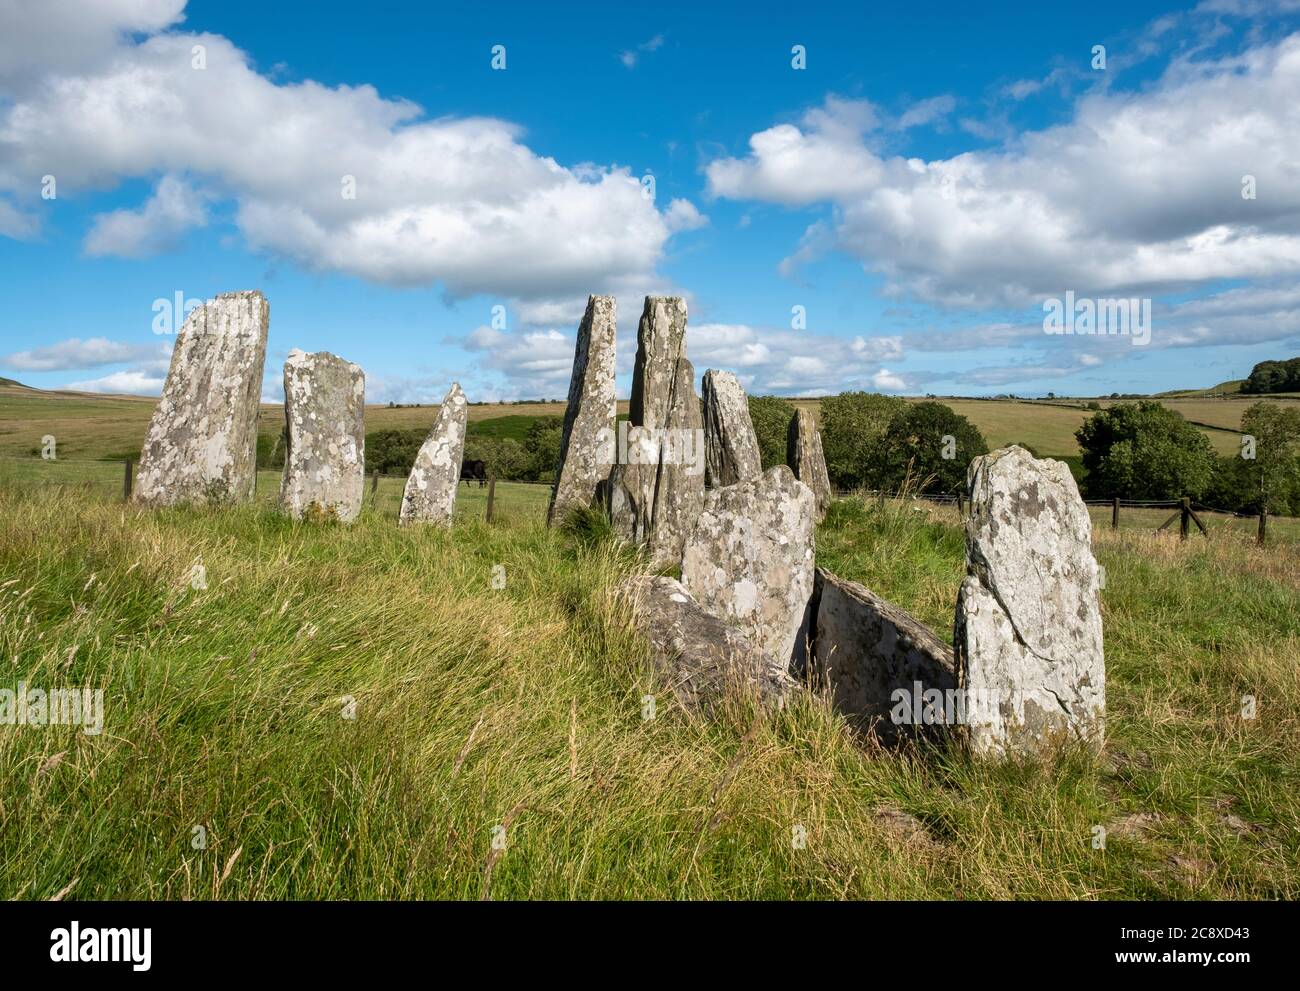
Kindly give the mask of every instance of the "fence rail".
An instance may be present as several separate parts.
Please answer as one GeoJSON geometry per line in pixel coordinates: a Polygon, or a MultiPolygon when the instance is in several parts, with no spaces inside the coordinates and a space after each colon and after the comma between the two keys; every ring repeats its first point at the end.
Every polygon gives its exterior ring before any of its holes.
{"type": "MultiPolygon", "coordinates": [[[[1193,525],[1208,537],[1208,530],[1197,513],[1209,512],[1241,518],[1249,518],[1256,515],[1213,507],[1185,497],[1179,500],[1090,499],[1083,502],[1090,507],[1111,507],[1111,529],[1119,529],[1122,508],[1144,510],[1168,508],[1176,511],[1155,530],[1162,532],[1178,520],[1180,539],[1186,539],[1193,525]]],[[[135,461],[131,458],[112,460],[84,458],[44,458],[0,455],[0,462],[12,462],[30,466],[41,463],[60,465],[94,465],[107,471],[115,464],[122,465],[122,499],[130,500],[134,486],[135,461]]],[[[963,492],[945,493],[916,493],[906,497],[942,505],[955,505],[960,520],[966,517],[966,498],[963,492]]],[[[855,497],[883,500],[900,498],[899,492],[873,489],[837,490],[832,491],[836,498],[855,497]]],[[[374,469],[369,474],[367,498],[372,505],[378,501],[380,480],[396,480],[404,483],[408,475],[387,473],[374,469]]],[[[538,487],[538,496],[529,496],[530,508],[544,507],[540,489],[549,490],[553,483],[539,480],[501,480],[512,488],[520,486],[538,487]]],[[[475,489],[486,488],[486,520],[492,522],[497,506],[497,480],[494,474],[475,489]]],[[[1266,539],[1269,514],[1261,511],[1258,515],[1257,541],[1262,544],[1266,539]]],[[[273,468],[259,468],[259,472],[279,472],[273,468]]],[[[461,479],[472,486],[474,479],[461,479]]]]}
{"type": "MultiPolygon", "coordinates": [[[[22,471],[21,477],[41,483],[78,486],[110,498],[131,499],[138,462],[134,459],[50,458],[0,455],[0,466],[11,465],[22,471]]],[[[552,483],[538,480],[505,481],[490,475],[479,485],[475,479],[460,479],[469,489],[460,492],[457,501],[458,515],[483,518],[491,522],[502,515],[544,517],[552,483]]],[[[408,474],[383,472],[373,468],[367,475],[364,494],[365,503],[385,514],[397,515],[408,474]]],[[[254,501],[263,503],[275,500],[278,491],[276,480],[281,474],[281,468],[259,468],[254,501]]]]}
{"type": "MultiPolygon", "coordinates": [[[[1187,497],[1177,500],[1084,499],[1086,506],[1111,508],[1111,528],[1120,529],[1121,509],[1174,509],[1175,513],[1157,528],[1156,532],[1163,531],[1178,520],[1180,539],[1186,539],[1193,524],[1207,537],[1209,532],[1197,512],[1211,512],[1243,519],[1258,518],[1257,542],[1263,544],[1266,539],[1268,514],[1264,510],[1256,514],[1244,513],[1206,505],[1187,497]]],[[[940,505],[955,505],[960,519],[965,519],[965,493],[915,493],[905,498],[930,502],[940,505]]],[[[880,490],[847,490],[837,489],[832,492],[838,499],[853,496],[878,499],[899,498],[899,493],[880,490]]]]}

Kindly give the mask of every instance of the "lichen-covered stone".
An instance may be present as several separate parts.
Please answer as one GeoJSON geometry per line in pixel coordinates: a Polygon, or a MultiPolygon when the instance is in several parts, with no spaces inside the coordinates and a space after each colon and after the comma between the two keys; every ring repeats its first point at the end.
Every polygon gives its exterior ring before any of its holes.
{"type": "Polygon", "coordinates": [[[797,478],[813,490],[816,501],[818,521],[824,518],[830,504],[832,495],[821,439],[814,416],[810,410],[799,408],[791,419],[788,430],[787,447],[787,463],[797,478]]]}
{"type": "Polygon", "coordinates": [[[692,596],[714,614],[736,624],[777,661],[801,669],[806,659],[811,601],[814,586],[815,502],[811,491],[782,464],[753,479],[708,491],[697,523],[687,541],[681,566],[682,582],[692,596]]]}
{"type": "Polygon", "coordinates": [[[733,373],[709,368],[704,374],[701,387],[705,441],[706,486],[717,488],[756,477],[762,473],[760,452],[744,389],[733,373]]]}
{"type": "Polygon", "coordinates": [[[657,569],[672,566],[680,562],[686,540],[696,523],[704,498],[704,439],[700,408],[694,389],[694,371],[691,362],[679,359],[673,385],[673,396],[661,441],[659,466],[653,506],[653,524],[650,537],[651,566],[657,569]]]}
{"type": "Polygon", "coordinates": [[[439,408],[438,416],[418,453],[406,483],[399,515],[400,524],[419,523],[451,524],[458,492],[467,425],[467,400],[459,384],[454,382],[439,408]]]}
{"type": "Polygon", "coordinates": [[[742,631],[706,611],[695,601],[680,582],[668,577],[638,576],[622,582],[615,592],[630,607],[635,628],[649,641],[655,671],[685,707],[707,709],[729,691],[755,692],[765,701],[779,705],[799,688],[782,663],[755,645],[742,631]]]}
{"type": "Polygon", "coordinates": [[[612,467],[610,435],[614,428],[616,415],[615,374],[616,302],[613,296],[590,296],[585,314],[578,331],[556,479],[548,512],[548,525],[560,519],[572,508],[592,505],[600,482],[608,477],[612,467]]]}
{"type": "Polygon", "coordinates": [[[814,636],[814,683],[828,686],[836,709],[859,722],[864,729],[872,729],[883,739],[892,739],[913,722],[912,696],[924,703],[926,691],[945,692],[957,688],[953,652],[921,622],[858,583],[840,578],[822,568],[816,569],[814,636]],[[904,720],[895,721],[899,690],[906,692],[909,702],[904,720]]]}
{"type": "Polygon", "coordinates": [[[1022,448],[1012,446],[975,459],[968,472],[970,515],[966,525],[967,576],[960,589],[953,632],[959,685],[965,692],[967,733],[973,750],[979,754],[1036,753],[1063,739],[1082,739],[1099,746],[1104,733],[1105,671],[1097,566],[1091,550],[1090,518],[1067,465],[1056,460],[1038,460],[1022,448]]]}
{"type": "Polygon", "coordinates": [[[360,512],[364,491],[364,374],[360,366],[327,352],[307,353],[295,348],[290,351],[284,367],[285,410],[288,442],[281,484],[280,503],[285,512],[296,518],[322,516],[350,523],[360,512]]]}
{"type": "Polygon", "coordinates": [[[638,348],[635,361],[629,408],[629,419],[632,425],[655,429],[665,426],[672,406],[673,388],[679,360],[686,356],[684,342],[687,320],[687,307],[681,297],[657,297],[647,296],[638,328],[638,348]]]}
{"type": "Polygon", "coordinates": [[[224,293],[190,312],[176,340],[163,393],[151,419],[135,481],[134,502],[156,507],[178,503],[238,503],[252,499],[255,485],[257,425],[269,320],[269,303],[259,291],[224,293]]]}
{"type": "Polygon", "coordinates": [[[648,540],[652,529],[655,492],[659,469],[660,445],[658,436],[650,430],[637,426],[626,427],[620,425],[619,447],[624,449],[623,460],[612,469],[606,489],[607,507],[613,531],[624,540],[639,544],[648,540]]]}

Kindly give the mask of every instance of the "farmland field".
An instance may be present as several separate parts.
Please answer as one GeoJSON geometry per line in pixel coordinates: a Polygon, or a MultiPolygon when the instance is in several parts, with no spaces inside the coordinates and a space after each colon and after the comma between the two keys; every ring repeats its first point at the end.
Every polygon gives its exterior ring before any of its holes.
{"type": "MultiPolygon", "coordinates": [[[[52,435],[57,439],[59,456],[67,458],[137,458],[156,399],[42,391],[0,384],[0,456],[30,457],[39,454],[43,436],[52,435]]],[[[977,425],[991,448],[1017,443],[1028,445],[1040,456],[1077,461],[1080,454],[1073,434],[1090,413],[1079,401],[1050,401],[939,399],[977,425]]],[[[1218,453],[1225,454],[1238,450],[1240,418],[1245,409],[1258,399],[1300,406],[1300,397],[1236,397],[1229,399],[1165,399],[1161,401],[1191,421],[1211,425],[1203,429],[1218,453]]],[[[487,432],[521,439],[532,417],[564,417],[564,403],[472,404],[467,411],[471,425],[492,423],[487,432]]],[[[429,429],[437,415],[437,405],[391,407],[376,404],[366,408],[366,430],[429,429]]],[[[283,426],[283,411],[280,405],[263,404],[259,416],[259,435],[276,438],[283,426]]],[[[795,399],[794,404],[819,411],[819,399],[795,399]]],[[[619,402],[619,413],[627,413],[627,401],[619,402]]]]}

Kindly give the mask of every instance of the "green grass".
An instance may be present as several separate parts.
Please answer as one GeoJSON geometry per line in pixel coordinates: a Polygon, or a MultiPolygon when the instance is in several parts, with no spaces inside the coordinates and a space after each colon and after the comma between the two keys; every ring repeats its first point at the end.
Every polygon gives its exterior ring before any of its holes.
{"type": "Polygon", "coordinates": [[[536,416],[516,415],[508,415],[474,421],[468,425],[467,434],[471,436],[489,437],[496,439],[510,439],[523,444],[526,439],[529,428],[541,418],[536,416]]]}
{"type": "MultiPolygon", "coordinates": [[[[47,898],[71,885],[67,898],[1265,898],[1300,896],[1299,548],[1285,538],[1263,551],[1229,529],[1201,541],[1098,528],[1094,540],[1106,569],[1109,746],[1101,758],[1070,750],[1042,763],[979,764],[949,749],[883,751],[857,738],[820,698],[807,695],[779,713],[762,713],[741,697],[708,722],[676,708],[608,591],[636,562],[596,536],[574,537],[541,526],[544,499],[489,526],[469,506],[479,492],[461,487],[462,513],[451,530],[395,526],[396,486],[351,525],[293,523],[273,511],[274,473],[259,478],[259,503],[227,512],[180,508],[149,512],[122,503],[110,477],[87,485],[69,476],[0,474],[0,685],[103,687],[107,722],[99,737],[64,728],[0,727],[0,897],[47,898]],[[1104,850],[1092,849],[1093,826],[1118,824],[1104,850]],[[1243,693],[1259,698],[1257,720],[1238,717],[1243,693]],[[492,855],[493,828],[509,820],[505,852],[492,855]],[[641,719],[643,694],[657,695],[656,719],[641,719]],[[189,582],[197,560],[206,568],[206,590],[189,582]],[[207,829],[207,849],[192,848],[195,826],[207,829]],[[805,849],[790,842],[796,825],[808,831],[805,849]],[[491,587],[499,564],[507,585],[491,587]]],[[[916,612],[946,638],[963,552],[954,509],[840,502],[819,534],[819,562],[916,612]]]]}

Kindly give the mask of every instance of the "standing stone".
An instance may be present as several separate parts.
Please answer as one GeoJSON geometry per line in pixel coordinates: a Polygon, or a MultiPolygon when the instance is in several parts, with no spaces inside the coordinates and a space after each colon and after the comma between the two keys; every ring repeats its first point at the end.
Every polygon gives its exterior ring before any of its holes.
{"type": "Polygon", "coordinates": [[[591,506],[599,483],[608,477],[613,462],[607,458],[616,415],[615,374],[616,300],[613,296],[589,296],[586,312],[579,327],[555,483],[548,512],[548,526],[573,508],[591,506]]]}
{"type": "Polygon", "coordinates": [[[711,488],[718,488],[756,477],[762,472],[760,451],[748,407],[747,397],[739,381],[733,373],[709,368],[704,374],[702,382],[703,416],[706,456],[706,485],[711,488]]]}
{"type": "Polygon", "coordinates": [[[975,459],[967,473],[971,513],[966,525],[967,576],[961,586],[956,609],[954,640],[959,686],[964,689],[969,739],[974,752],[996,756],[1046,751],[1055,740],[1078,738],[1099,746],[1104,733],[1105,673],[1097,566],[1091,551],[1090,518],[1067,465],[1056,460],[1039,460],[1015,445],[975,459]]]}
{"type": "Polygon", "coordinates": [[[135,483],[134,500],[142,505],[159,506],[180,503],[236,503],[251,500],[255,489],[257,426],[269,320],[269,303],[259,291],[224,293],[190,312],[176,340],[163,393],[150,422],[135,483]]]}
{"type": "Polygon", "coordinates": [[[283,509],[294,518],[319,515],[350,523],[361,510],[364,487],[364,374],[361,367],[328,352],[307,353],[295,348],[290,351],[284,367],[285,410],[288,442],[282,478],[280,502],[283,509]]]}
{"type": "Polygon", "coordinates": [[[649,539],[652,529],[652,517],[660,456],[660,443],[657,435],[643,427],[628,425],[625,421],[620,423],[618,440],[619,460],[611,472],[607,487],[608,509],[612,528],[617,535],[632,543],[642,543],[649,539]]]}
{"type": "Polygon", "coordinates": [[[691,363],[683,357],[678,362],[673,389],[673,397],[660,447],[660,459],[655,497],[650,547],[651,567],[656,568],[670,567],[680,562],[687,538],[694,527],[703,504],[705,489],[705,451],[700,406],[694,390],[694,371],[691,363]]]}
{"type": "Polygon", "coordinates": [[[737,624],[760,647],[781,663],[801,668],[805,660],[814,581],[815,503],[811,489],[794,478],[788,467],[779,464],[756,478],[707,492],[699,519],[686,546],[681,565],[682,583],[688,592],[717,616],[737,624]]]}
{"type": "Polygon", "coordinates": [[[649,641],[654,670],[684,707],[708,709],[732,690],[754,692],[763,701],[780,705],[800,687],[788,673],[785,665],[758,649],[744,633],[703,609],[678,581],[668,577],[638,576],[623,581],[614,592],[628,606],[634,628],[649,641]]]}
{"type": "MultiPolygon", "coordinates": [[[[651,543],[650,553],[657,566],[672,562],[664,556],[674,547],[680,550],[680,537],[666,533],[659,546],[652,544],[656,520],[661,519],[670,528],[686,509],[675,504],[694,490],[692,485],[674,480],[661,481],[665,469],[661,459],[666,447],[673,457],[684,445],[667,430],[673,419],[685,421],[692,415],[685,409],[687,388],[694,403],[693,383],[678,389],[677,380],[685,354],[686,304],[680,297],[646,297],[638,329],[638,347],[634,369],[629,414],[630,428],[625,435],[620,424],[619,461],[609,478],[608,495],[611,519],[615,532],[637,543],[651,543]],[[666,501],[662,508],[656,501],[662,497],[666,501]],[[653,455],[653,463],[642,460],[653,455]]],[[[687,373],[693,376],[693,368],[686,362],[687,373]]],[[[694,413],[694,421],[698,426],[698,411],[694,413]]]]}
{"type": "Polygon", "coordinates": [[[638,348],[634,368],[629,411],[631,425],[658,430],[666,424],[672,404],[674,383],[680,358],[685,357],[684,342],[687,318],[686,303],[681,297],[651,297],[647,296],[638,328],[638,348]]]}
{"type": "Polygon", "coordinates": [[[811,488],[815,494],[818,522],[824,518],[831,501],[831,489],[820,436],[813,414],[807,409],[799,408],[789,423],[787,446],[787,462],[797,478],[811,488]]]}
{"type": "Polygon", "coordinates": [[[842,579],[820,567],[816,571],[814,637],[815,682],[829,686],[835,708],[886,740],[895,739],[906,726],[944,721],[949,712],[949,692],[957,687],[953,652],[921,622],[858,583],[842,579]],[[897,691],[906,692],[906,705],[900,709],[897,691]]]}
{"type": "Polygon", "coordinates": [[[452,521],[459,485],[467,425],[467,404],[465,395],[458,383],[453,383],[440,406],[438,415],[419,451],[407,480],[399,515],[399,523],[403,525],[414,522],[448,524],[452,521]]]}

